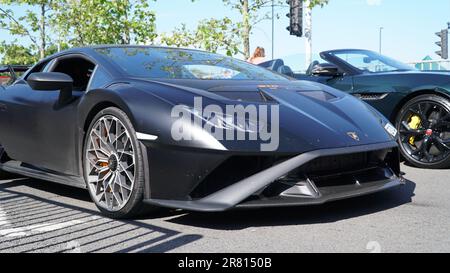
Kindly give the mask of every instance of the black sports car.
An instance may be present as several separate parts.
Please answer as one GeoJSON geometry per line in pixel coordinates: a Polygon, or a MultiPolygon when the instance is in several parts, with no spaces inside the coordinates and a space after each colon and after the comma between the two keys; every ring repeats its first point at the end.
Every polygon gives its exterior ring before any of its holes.
{"type": "Polygon", "coordinates": [[[402,156],[415,166],[427,168],[450,168],[450,71],[419,71],[409,66],[392,59],[368,50],[345,49],[322,52],[320,56],[322,60],[316,60],[310,65],[305,74],[294,73],[281,59],[269,61],[260,65],[297,79],[319,82],[349,93],[367,102],[386,116],[396,127],[400,134],[399,140],[402,156]]]}
{"type": "Polygon", "coordinates": [[[379,113],[370,106],[349,95],[318,83],[294,81],[265,69],[226,57],[201,51],[152,47],[122,46],[99,46],[65,51],[40,61],[12,85],[0,88],[0,170],[88,189],[93,201],[102,212],[111,217],[129,217],[139,212],[144,204],[199,211],[221,211],[236,207],[288,206],[314,204],[376,192],[402,184],[395,128],[379,113]],[[255,109],[261,112],[258,118],[254,118],[255,109]],[[226,115],[220,115],[220,109],[226,109],[226,115]],[[225,139],[218,136],[220,132],[226,133],[225,139]],[[229,115],[229,108],[239,109],[229,115]]]}

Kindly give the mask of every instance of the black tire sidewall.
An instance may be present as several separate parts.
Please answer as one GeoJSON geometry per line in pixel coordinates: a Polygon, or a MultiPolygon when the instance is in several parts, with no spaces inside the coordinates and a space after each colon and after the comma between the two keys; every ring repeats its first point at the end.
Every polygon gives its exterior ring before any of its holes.
{"type": "MultiPolygon", "coordinates": [[[[400,131],[402,118],[408,110],[410,106],[419,102],[423,102],[428,101],[435,103],[440,104],[447,108],[450,112],[450,101],[442,96],[431,94],[422,95],[415,97],[407,102],[401,109],[397,116],[396,121],[396,128],[400,131]]],[[[442,169],[450,167],[450,154],[447,158],[435,163],[426,163],[418,161],[412,158],[404,148],[401,142],[401,138],[399,138],[399,147],[401,154],[406,161],[415,166],[420,168],[437,169],[442,169]]]]}
{"type": "Polygon", "coordinates": [[[110,107],[101,111],[94,117],[84,138],[82,158],[83,170],[83,176],[91,198],[99,210],[108,217],[118,219],[130,218],[137,215],[141,210],[143,205],[144,185],[144,166],[140,145],[137,139],[135,130],[130,119],[128,117],[125,112],[115,107],[110,107]],[[136,156],[135,162],[136,166],[135,180],[131,195],[126,205],[121,209],[117,211],[110,211],[98,205],[95,201],[95,199],[91,192],[88,182],[87,173],[85,169],[86,159],[86,147],[88,138],[93,127],[99,119],[104,116],[113,116],[117,118],[121,121],[128,131],[135,150],[136,156]]]}

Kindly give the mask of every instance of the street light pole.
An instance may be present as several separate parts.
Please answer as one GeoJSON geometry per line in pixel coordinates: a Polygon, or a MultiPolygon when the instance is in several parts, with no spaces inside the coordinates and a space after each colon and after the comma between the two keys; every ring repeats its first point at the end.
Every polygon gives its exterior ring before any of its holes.
{"type": "Polygon", "coordinates": [[[272,59],[271,57],[272,61],[274,58],[274,54],[275,38],[275,14],[274,9],[275,5],[274,0],[272,0],[272,6],[271,4],[272,12],[272,59]]]}
{"type": "Polygon", "coordinates": [[[308,67],[312,62],[312,10],[310,6],[311,3],[310,0],[305,0],[304,3],[305,16],[304,33],[304,37],[306,38],[305,43],[306,63],[306,67],[308,67]]]}
{"type": "Polygon", "coordinates": [[[379,52],[381,55],[382,51],[382,32],[384,28],[382,27],[380,27],[379,32],[379,52]]]}

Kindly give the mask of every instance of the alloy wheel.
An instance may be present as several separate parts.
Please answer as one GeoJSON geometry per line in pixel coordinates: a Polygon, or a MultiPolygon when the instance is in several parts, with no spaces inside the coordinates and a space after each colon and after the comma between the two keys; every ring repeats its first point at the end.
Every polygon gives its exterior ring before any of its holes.
{"type": "Polygon", "coordinates": [[[91,193],[97,204],[108,211],[119,211],[126,205],[129,200],[134,188],[136,171],[136,163],[135,148],[129,134],[128,130],[119,119],[111,115],[107,115],[98,119],[89,133],[86,148],[85,157],[86,155],[85,168],[87,174],[88,186],[91,193]]]}
{"type": "Polygon", "coordinates": [[[418,162],[425,164],[434,164],[448,159],[450,155],[450,111],[446,106],[434,101],[418,101],[407,108],[400,120],[399,128],[400,136],[400,143],[403,149],[410,158],[418,162]]]}

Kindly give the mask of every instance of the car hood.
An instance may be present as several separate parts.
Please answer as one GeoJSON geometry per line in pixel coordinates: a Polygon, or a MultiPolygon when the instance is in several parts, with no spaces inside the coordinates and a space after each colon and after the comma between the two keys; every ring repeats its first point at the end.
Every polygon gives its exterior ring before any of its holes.
{"type": "MultiPolygon", "coordinates": [[[[166,81],[162,82],[151,82],[166,87],[172,87],[171,92],[163,91],[165,88],[147,88],[145,92],[150,92],[175,104],[193,105],[193,97],[202,96],[204,107],[210,104],[217,104],[225,109],[225,105],[253,105],[270,107],[277,107],[279,112],[279,144],[277,148],[277,152],[295,153],[323,149],[371,144],[392,141],[393,139],[384,129],[386,121],[381,114],[365,103],[345,93],[317,83],[298,81],[277,82],[229,81],[166,81]]],[[[220,141],[227,150],[240,151],[258,151],[262,141],[225,141],[220,141]]],[[[272,125],[271,116],[265,119],[272,125]]],[[[268,110],[272,114],[276,112],[268,110]]]]}

